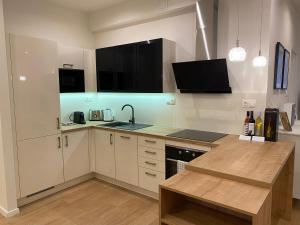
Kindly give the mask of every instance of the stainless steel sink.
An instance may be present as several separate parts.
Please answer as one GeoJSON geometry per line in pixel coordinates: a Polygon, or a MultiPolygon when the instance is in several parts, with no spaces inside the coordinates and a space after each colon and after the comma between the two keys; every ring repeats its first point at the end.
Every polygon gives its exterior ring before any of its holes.
{"type": "Polygon", "coordinates": [[[127,130],[137,130],[142,129],[147,127],[151,127],[153,125],[144,124],[140,124],[136,123],[134,124],[126,122],[114,122],[105,124],[101,125],[97,125],[100,127],[107,127],[120,129],[127,130]]]}

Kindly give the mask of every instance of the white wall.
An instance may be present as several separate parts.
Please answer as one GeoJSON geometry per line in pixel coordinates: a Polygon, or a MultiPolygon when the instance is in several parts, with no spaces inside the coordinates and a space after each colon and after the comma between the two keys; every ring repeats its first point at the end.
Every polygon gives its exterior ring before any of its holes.
{"type": "Polygon", "coordinates": [[[270,49],[269,77],[268,86],[268,94],[267,105],[270,107],[277,107],[282,108],[283,104],[287,102],[296,102],[299,107],[300,83],[299,75],[300,51],[300,31],[299,22],[300,20],[299,9],[297,8],[292,0],[272,0],[271,11],[271,18],[270,49]],[[291,53],[290,68],[288,89],[287,91],[279,90],[273,90],[274,76],[275,53],[276,43],[281,42],[287,50],[288,49],[291,53]]]}
{"type": "Polygon", "coordinates": [[[0,63],[0,80],[1,78],[0,87],[0,150],[0,213],[6,216],[10,216],[16,213],[18,213],[16,197],[15,170],[14,164],[15,166],[13,147],[13,141],[11,117],[10,105],[9,86],[9,82],[7,66],[6,50],[5,37],[3,15],[3,4],[2,0],[0,0],[0,63]]]}
{"type": "Polygon", "coordinates": [[[73,46],[85,48],[94,48],[94,41],[93,36],[89,29],[88,20],[88,16],[83,13],[63,8],[44,1],[36,0],[4,0],[4,11],[6,31],[7,32],[52,40],[57,41],[62,44],[68,46],[73,46]]]}
{"type": "MultiPolygon", "coordinates": [[[[239,134],[242,130],[242,124],[245,114],[245,109],[241,109],[241,103],[243,98],[250,98],[256,99],[257,105],[256,110],[261,111],[265,108],[268,78],[268,68],[258,69],[252,67],[252,59],[258,54],[259,44],[260,0],[244,1],[241,5],[241,21],[240,36],[241,44],[245,47],[248,52],[248,57],[245,63],[228,63],[229,69],[229,78],[233,91],[233,95],[205,95],[193,94],[183,95],[178,93],[175,95],[177,104],[172,110],[174,120],[170,123],[162,120],[161,122],[172,126],[193,128],[239,134]]],[[[195,59],[196,40],[196,16],[195,12],[189,12],[184,14],[124,27],[117,29],[95,33],[97,48],[162,37],[175,41],[177,45],[176,58],[177,61],[186,61],[195,59]]],[[[226,57],[230,49],[235,45],[236,33],[236,7],[235,2],[228,0],[221,0],[220,5],[219,20],[218,57],[226,57]]],[[[268,58],[269,42],[268,30],[269,24],[269,12],[268,8],[269,1],[265,4],[264,13],[263,52],[268,58]]],[[[92,17],[92,24],[95,28],[98,20],[102,26],[100,10],[97,17],[92,17]]],[[[163,112],[168,109],[167,105],[159,110],[163,112]]],[[[137,101],[135,105],[139,105],[137,101]]]]}

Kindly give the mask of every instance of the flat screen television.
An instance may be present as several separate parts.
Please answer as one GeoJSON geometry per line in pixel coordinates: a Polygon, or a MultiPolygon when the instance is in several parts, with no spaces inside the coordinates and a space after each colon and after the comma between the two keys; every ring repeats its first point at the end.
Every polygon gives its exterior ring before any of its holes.
{"type": "Polygon", "coordinates": [[[216,59],[214,60],[197,61],[174,63],[172,64],[174,72],[176,82],[177,86],[181,93],[232,93],[232,91],[229,82],[227,64],[226,59],[216,59]]]}

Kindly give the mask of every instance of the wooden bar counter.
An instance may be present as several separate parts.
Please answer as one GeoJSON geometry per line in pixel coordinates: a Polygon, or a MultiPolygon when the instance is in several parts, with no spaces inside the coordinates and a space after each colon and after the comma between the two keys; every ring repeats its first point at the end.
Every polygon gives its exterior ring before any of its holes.
{"type": "Polygon", "coordinates": [[[242,224],[265,225],[276,225],[280,219],[290,220],[292,211],[292,199],[295,144],[290,142],[268,142],[262,143],[239,141],[237,136],[230,135],[214,143],[218,147],[214,147],[211,151],[189,163],[186,167],[187,170],[165,181],[160,187],[160,224],[166,225],[227,225],[242,224]]]}

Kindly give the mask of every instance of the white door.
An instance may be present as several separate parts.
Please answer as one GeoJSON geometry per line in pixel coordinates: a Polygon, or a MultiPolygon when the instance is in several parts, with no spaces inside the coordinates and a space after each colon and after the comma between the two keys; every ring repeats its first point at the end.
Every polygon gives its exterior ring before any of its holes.
{"type": "Polygon", "coordinates": [[[64,170],[65,182],[73,179],[84,175],[89,173],[90,171],[89,151],[89,147],[88,130],[75,131],[63,134],[63,152],[64,166],[64,170]]]}
{"type": "Polygon", "coordinates": [[[137,136],[120,133],[116,133],[115,136],[115,144],[116,166],[116,179],[133,185],[138,185],[138,161],[137,136]]]}
{"type": "Polygon", "coordinates": [[[73,66],[73,69],[84,69],[84,49],[82,48],[67,46],[59,45],[58,47],[59,63],[59,67],[62,68],[64,64],[68,64],[73,66]]]}
{"type": "Polygon", "coordinates": [[[59,121],[60,110],[59,95],[59,84],[57,64],[57,46],[56,42],[34,38],[21,36],[10,35],[12,72],[13,78],[13,84],[15,107],[16,123],[17,139],[22,140],[57,134],[60,132],[59,121]]]}
{"type": "Polygon", "coordinates": [[[96,159],[95,168],[96,172],[100,174],[108,177],[115,178],[115,159],[114,138],[114,132],[107,131],[103,130],[95,130],[94,135],[95,133],[95,147],[96,159]]]}
{"type": "Polygon", "coordinates": [[[27,140],[18,142],[18,152],[19,172],[20,180],[21,198],[29,195],[49,188],[64,182],[63,171],[63,159],[62,150],[61,135],[54,135],[45,137],[27,140]]]}

